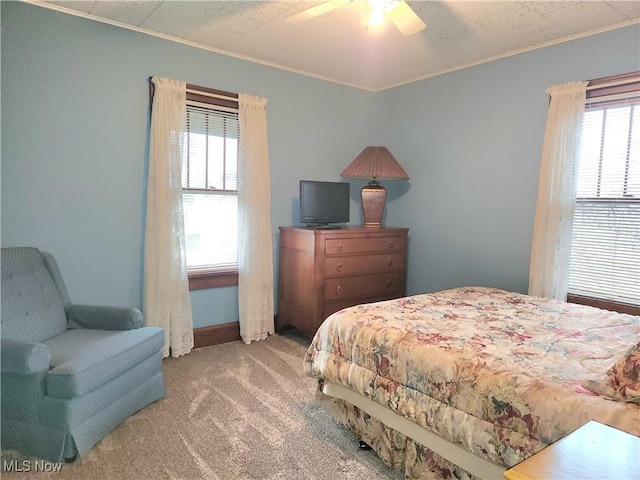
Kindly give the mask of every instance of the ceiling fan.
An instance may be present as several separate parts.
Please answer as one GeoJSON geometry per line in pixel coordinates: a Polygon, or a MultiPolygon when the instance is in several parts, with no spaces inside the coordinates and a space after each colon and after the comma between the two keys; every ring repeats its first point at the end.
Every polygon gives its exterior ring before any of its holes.
{"type": "MultiPolygon", "coordinates": [[[[368,25],[373,27],[381,25],[385,18],[389,19],[403,35],[412,35],[426,28],[426,24],[418,16],[404,0],[368,0],[368,4],[370,9],[370,14],[368,20],[368,25]]],[[[285,18],[285,21],[289,23],[296,23],[308,20],[321,15],[355,0],[328,0],[303,11],[285,18]]]]}

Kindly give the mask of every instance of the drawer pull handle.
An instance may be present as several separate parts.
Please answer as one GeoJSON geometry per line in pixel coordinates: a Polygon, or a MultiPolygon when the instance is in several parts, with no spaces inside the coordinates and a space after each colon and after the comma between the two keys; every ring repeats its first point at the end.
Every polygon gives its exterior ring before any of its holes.
{"type": "Polygon", "coordinates": [[[339,262],[336,266],[336,270],[339,272],[341,272],[343,268],[343,265],[340,263],[339,262]]]}
{"type": "Polygon", "coordinates": [[[393,249],[394,248],[394,244],[393,241],[389,241],[388,245],[389,249],[393,249]]]}
{"type": "Polygon", "coordinates": [[[393,283],[391,279],[387,279],[386,283],[387,287],[392,287],[392,283],[393,283]]]}
{"type": "Polygon", "coordinates": [[[337,295],[341,295],[343,290],[342,286],[340,285],[339,284],[336,288],[336,293],[337,295]]]}
{"type": "Polygon", "coordinates": [[[342,252],[343,248],[343,246],[340,242],[337,246],[337,250],[338,252],[342,252]]]}
{"type": "Polygon", "coordinates": [[[389,258],[387,264],[390,268],[393,264],[393,261],[390,257],[390,260],[389,258]]]}

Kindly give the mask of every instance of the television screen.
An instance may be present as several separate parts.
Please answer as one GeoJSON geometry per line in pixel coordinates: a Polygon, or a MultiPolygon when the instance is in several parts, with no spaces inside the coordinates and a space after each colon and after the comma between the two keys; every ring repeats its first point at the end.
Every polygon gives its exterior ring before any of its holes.
{"type": "Polygon", "coordinates": [[[350,218],[350,184],[346,183],[300,180],[300,221],[305,224],[312,225],[325,225],[349,222],[350,218]]]}

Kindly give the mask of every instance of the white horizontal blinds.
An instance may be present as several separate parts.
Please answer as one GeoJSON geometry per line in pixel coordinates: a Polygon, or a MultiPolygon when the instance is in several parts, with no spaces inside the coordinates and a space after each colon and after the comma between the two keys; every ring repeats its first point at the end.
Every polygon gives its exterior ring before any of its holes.
{"type": "Polygon", "coordinates": [[[239,129],[237,101],[229,100],[226,96],[212,95],[208,92],[218,92],[207,89],[200,90],[188,85],[187,104],[187,130],[183,137],[183,165],[182,174],[187,264],[189,271],[225,271],[237,269],[237,164],[239,129]]]}
{"type": "Polygon", "coordinates": [[[576,208],[574,218],[568,285],[568,293],[640,306],[640,78],[637,73],[627,77],[627,84],[604,87],[609,91],[603,93],[602,89],[589,97],[583,121],[578,169],[576,208]]]}
{"type": "Polygon", "coordinates": [[[185,151],[185,159],[183,163],[183,188],[188,189],[219,190],[237,190],[237,154],[239,133],[238,112],[219,110],[187,103],[187,138],[184,145],[185,151]]]}

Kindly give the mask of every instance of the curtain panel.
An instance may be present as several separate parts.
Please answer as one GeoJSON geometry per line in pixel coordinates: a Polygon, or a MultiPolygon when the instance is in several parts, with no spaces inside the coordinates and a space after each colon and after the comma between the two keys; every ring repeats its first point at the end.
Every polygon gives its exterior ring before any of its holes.
{"type": "Polygon", "coordinates": [[[238,256],[239,268],[238,285],[240,336],[247,345],[252,341],[264,339],[270,334],[274,334],[274,304],[272,230],[270,216],[270,171],[268,149],[266,107],[267,99],[239,93],[239,114],[240,140],[238,162],[238,256]]]}
{"type": "Polygon", "coordinates": [[[576,193],[577,158],[579,154],[580,135],[583,116],[585,108],[587,82],[571,82],[553,86],[546,90],[550,98],[541,162],[531,253],[529,279],[529,295],[566,300],[567,288],[567,278],[576,193]]]}
{"type": "Polygon", "coordinates": [[[184,231],[184,219],[182,201],[182,161],[181,157],[183,134],[186,130],[186,83],[170,79],[153,77],[154,91],[151,116],[144,257],[144,317],[146,325],[160,326],[165,329],[165,343],[163,355],[177,357],[190,352],[194,345],[192,313],[188,285],[184,231]]]}

